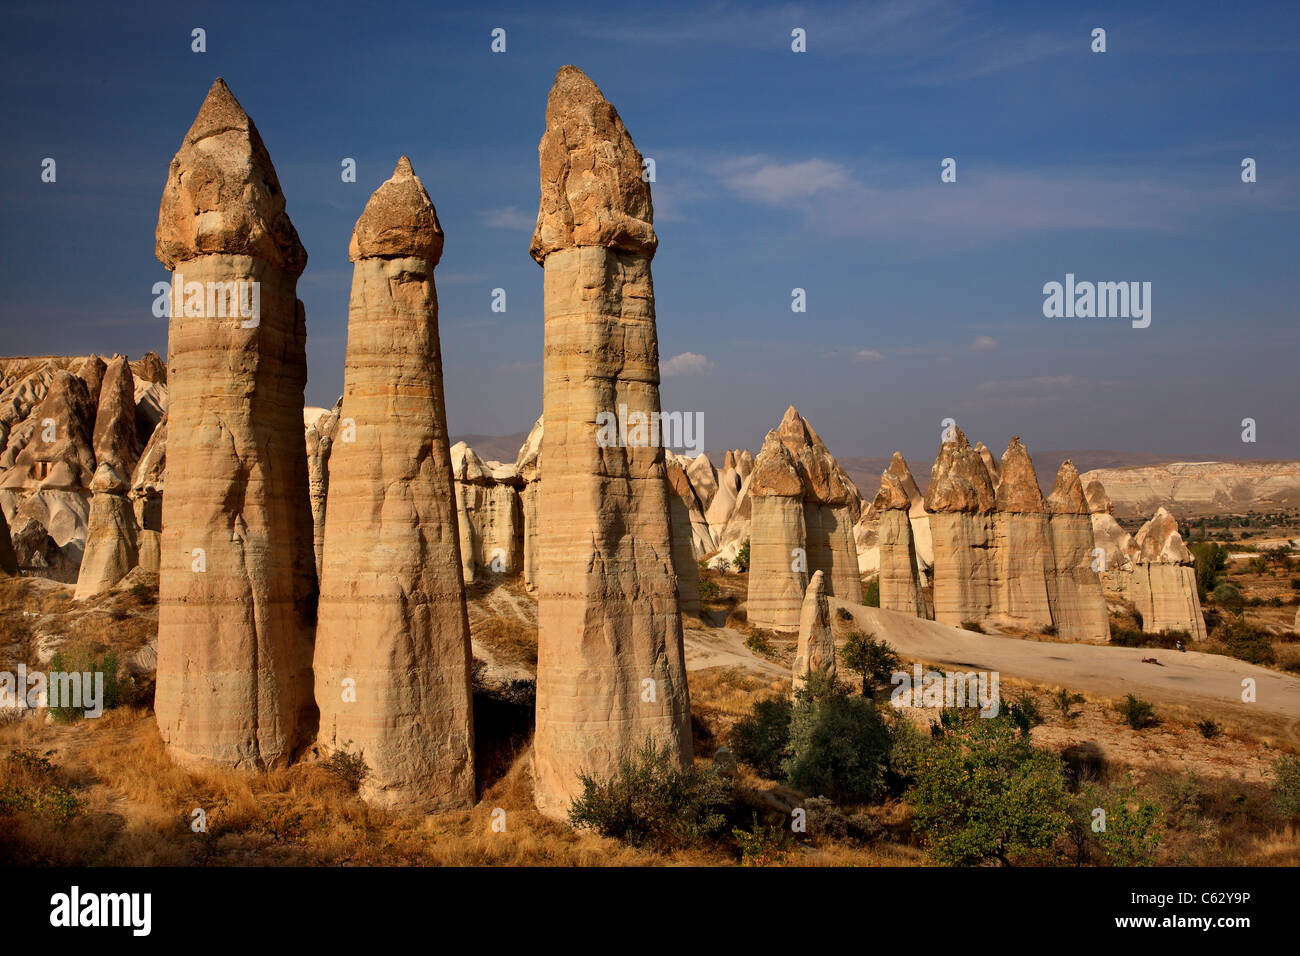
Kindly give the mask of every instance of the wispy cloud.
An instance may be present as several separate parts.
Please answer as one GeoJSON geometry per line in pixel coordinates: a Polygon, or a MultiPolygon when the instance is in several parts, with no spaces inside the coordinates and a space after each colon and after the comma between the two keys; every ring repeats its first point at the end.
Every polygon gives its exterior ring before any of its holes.
{"type": "Polygon", "coordinates": [[[512,205],[485,211],[481,214],[485,225],[489,227],[525,231],[532,231],[536,224],[536,214],[530,214],[516,206],[512,205]]]}
{"type": "Polygon", "coordinates": [[[884,356],[880,351],[872,349],[858,349],[853,356],[853,362],[856,364],[878,362],[883,360],[884,356]]]}
{"type": "Polygon", "coordinates": [[[715,363],[702,354],[690,352],[685,352],[674,356],[661,363],[661,377],[706,374],[714,369],[715,363]]]}
{"type": "Polygon", "coordinates": [[[997,340],[990,336],[984,335],[980,335],[973,340],[969,347],[970,351],[989,351],[999,348],[999,344],[997,340]]]}

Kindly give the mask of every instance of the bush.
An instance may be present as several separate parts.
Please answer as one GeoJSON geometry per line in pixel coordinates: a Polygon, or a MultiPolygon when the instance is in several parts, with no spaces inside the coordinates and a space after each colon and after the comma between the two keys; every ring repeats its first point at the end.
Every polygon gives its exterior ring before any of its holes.
{"type": "Polygon", "coordinates": [[[1079,694],[1068,691],[1068,689],[1062,688],[1053,695],[1053,702],[1064,718],[1068,720],[1072,718],[1071,710],[1074,704],[1083,703],[1085,700],[1084,696],[1079,694]]]}
{"type": "Polygon", "coordinates": [[[332,752],[322,765],[325,770],[341,780],[351,793],[355,793],[359,791],[361,785],[369,772],[361,753],[352,754],[345,749],[339,749],[332,752]]]}
{"type": "Polygon", "coordinates": [[[850,633],[840,654],[840,660],[850,672],[860,675],[862,694],[869,697],[877,687],[888,685],[894,672],[901,666],[901,660],[894,648],[885,641],[875,639],[873,635],[856,630],[850,633]]]}
{"type": "Polygon", "coordinates": [[[1195,726],[1204,738],[1208,740],[1218,738],[1222,733],[1222,728],[1216,721],[1207,718],[1196,722],[1195,726]]]}
{"type": "Polygon", "coordinates": [[[734,565],[737,571],[741,573],[747,573],[750,565],[750,542],[747,538],[739,549],[735,558],[734,565]]]}
{"type": "Polygon", "coordinates": [[[770,656],[774,653],[774,649],[769,638],[764,634],[759,632],[755,632],[746,637],[745,646],[754,653],[759,655],[770,656]]]}
{"type": "Polygon", "coordinates": [[[1232,611],[1240,611],[1244,604],[1240,590],[1233,584],[1226,582],[1216,585],[1212,593],[1216,605],[1232,611]]]}
{"type": "Polygon", "coordinates": [[[1036,701],[1028,692],[1020,694],[1015,701],[1011,702],[1008,708],[1008,717],[1017,727],[1023,735],[1028,736],[1032,728],[1043,723],[1043,717],[1036,701]]]}
{"type": "Polygon", "coordinates": [[[878,577],[867,582],[864,593],[864,605],[870,607],[880,607],[880,586],[878,577]]]}
{"type": "Polygon", "coordinates": [[[798,690],[792,710],[786,756],[781,765],[790,786],[809,794],[827,796],[838,802],[864,802],[883,793],[891,746],[890,732],[873,701],[867,698],[852,696],[823,674],[811,673],[807,686],[798,690]]]}
{"type": "Polygon", "coordinates": [[[1273,788],[1274,799],[1279,811],[1291,817],[1300,817],[1300,757],[1288,754],[1280,757],[1273,763],[1272,770],[1275,781],[1273,788]]]}
{"type": "Polygon", "coordinates": [[[964,630],[971,631],[977,633],[984,633],[982,625],[977,621],[970,620],[961,622],[961,628],[964,630]]]}
{"type": "Polygon", "coordinates": [[[48,671],[81,674],[82,706],[69,706],[49,707],[50,712],[57,721],[68,723],[82,718],[89,707],[88,694],[93,692],[96,675],[103,674],[102,697],[100,703],[104,711],[133,701],[135,694],[135,683],[130,677],[123,678],[119,676],[120,664],[116,654],[110,652],[101,659],[95,659],[91,655],[60,651],[52,657],[48,671]],[[90,675],[91,684],[87,686],[85,679],[86,674],[90,675]]]}
{"type": "Polygon", "coordinates": [[[1247,622],[1244,617],[1239,615],[1229,619],[1216,634],[1231,656],[1258,665],[1269,665],[1275,663],[1276,657],[1270,636],[1263,630],[1247,622]]]}
{"type": "Polygon", "coordinates": [[[730,748],[737,758],[750,766],[763,776],[772,779],[781,779],[781,763],[789,738],[793,703],[788,697],[783,696],[756,701],[750,713],[736,724],[729,737],[730,748]]]}
{"type": "Polygon", "coordinates": [[[1133,730],[1141,730],[1153,725],[1157,722],[1154,716],[1153,704],[1138,698],[1130,693],[1121,704],[1117,705],[1117,710],[1133,730]]]}
{"type": "Polygon", "coordinates": [[[1130,791],[1119,794],[1110,807],[1106,807],[1105,827],[1097,832],[1098,841],[1111,865],[1127,867],[1155,865],[1159,847],[1165,828],[1164,816],[1160,806],[1130,791]]]}
{"type": "Polygon", "coordinates": [[[733,793],[730,783],[713,772],[681,767],[676,757],[648,736],[639,752],[622,760],[614,778],[602,782],[587,774],[579,774],[583,792],[572,801],[567,819],[575,829],[590,829],[629,845],[664,851],[689,847],[724,833],[733,793]]]}
{"type": "Polygon", "coordinates": [[[750,830],[733,828],[732,833],[741,851],[741,865],[749,866],[785,865],[793,842],[792,834],[781,825],[760,825],[755,812],[750,830]]]}
{"type": "Polygon", "coordinates": [[[1057,626],[1053,624],[1048,624],[1042,628],[1041,633],[1046,636],[1053,637],[1058,636],[1059,630],[1057,626]]]}
{"type": "Polygon", "coordinates": [[[721,588],[715,581],[706,578],[702,578],[699,583],[699,596],[702,601],[717,599],[721,593],[721,588]]]}
{"type": "Polygon", "coordinates": [[[915,771],[917,783],[908,795],[914,809],[914,826],[938,861],[947,865],[971,865],[994,859],[1009,866],[1011,859],[1050,847],[1069,825],[1068,800],[1060,760],[1055,755],[1033,746],[1007,717],[986,718],[954,709],[933,744],[922,752],[915,771]]]}

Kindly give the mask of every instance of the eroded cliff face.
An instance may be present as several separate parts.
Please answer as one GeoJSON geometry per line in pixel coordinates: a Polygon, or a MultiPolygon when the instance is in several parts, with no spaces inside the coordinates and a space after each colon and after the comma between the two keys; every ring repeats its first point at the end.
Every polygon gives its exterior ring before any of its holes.
{"type": "Polygon", "coordinates": [[[1103,485],[1113,504],[1113,513],[1125,518],[1152,514],[1160,507],[1175,508],[1183,515],[1222,514],[1255,510],[1269,511],[1300,506],[1300,462],[1177,462],[1164,465],[1090,470],[1081,476],[1085,484],[1096,481],[1103,485]]]}

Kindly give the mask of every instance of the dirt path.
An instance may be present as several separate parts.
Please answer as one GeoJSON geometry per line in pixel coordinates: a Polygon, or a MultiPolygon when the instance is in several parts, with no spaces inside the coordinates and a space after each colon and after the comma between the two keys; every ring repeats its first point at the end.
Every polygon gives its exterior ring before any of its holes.
{"type": "Polygon", "coordinates": [[[1272,715],[1287,720],[1294,728],[1300,715],[1300,678],[1252,665],[1233,658],[1190,651],[1039,642],[975,633],[881,609],[846,604],[831,599],[832,607],[843,607],[853,616],[857,626],[892,644],[902,655],[965,670],[988,670],[1034,682],[1119,698],[1131,693],[1148,700],[1164,700],[1192,706],[1201,701],[1248,715],[1272,715]],[[1256,687],[1255,703],[1242,703],[1243,679],[1253,677],[1256,687]],[[1144,657],[1155,657],[1159,664],[1142,663],[1144,657]]]}

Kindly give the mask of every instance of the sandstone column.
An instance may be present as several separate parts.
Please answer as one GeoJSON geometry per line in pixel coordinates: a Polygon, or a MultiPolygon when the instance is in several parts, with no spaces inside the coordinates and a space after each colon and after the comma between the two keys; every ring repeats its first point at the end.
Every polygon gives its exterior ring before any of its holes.
{"type": "Polygon", "coordinates": [[[524,587],[527,591],[534,592],[536,588],[539,519],[537,508],[540,489],[540,456],[541,442],[544,428],[543,419],[539,417],[517,456],[515,467],[518,478],[524,483],[520,493],[520,505],[523,527],[522,558],[524,587]]]}
{"type": "Polygon", "coordinates": [[[922,618],[928,617],[928,610],[918,575],[916,554],[909,512],[912,503],[902,476],[911,477],[905,462],[896,451],[889,469],[883,472],[880,489],[873,503],[879,517],[877,536],[879,551],[879,607],[922,618]]]}
{"type": "Polygon", "coordinates": [[[84,600],[108,591],[138,564],[137,526],[131,504],[126,496],[127,487],[121,476],[109,462],[100,463],[91,485],[92,496],[88,525],[86,547],[80,566],[74,598],[84,600]]]}
{"type": "Polygon", "coordinates": [[[597,416],[604,413],[650,416],[660,410],[657,336],[650,262],[657,246],[649,186],[642,178],[642,159],[616,112],[582,70],[567,65],[559,71],[548,99],[545,132],[540,143],[541,201],[530,253],[544,268],[545,351],[543,456],[545,471],[539,498],[539,635],[534,770],[537,806],[548,817],[565,818],[583,772],[605,779],[650,736],[685,766],[693,753],[681,623],[672,564],[670,521],[662,446],[608,446],[598,440],[597,416]]]}
{"type": "Polygon", "coordinates": [[[699,589],[699,570],[693,545],[693,512],[699,512],[695,495],[684,468],[678,462],[670,460],[666,464],[667,479],[671,490],[669,501],[672,529],[672,549],[673,565],[677,580],[678,601],[681,613],[699,615],[701,608],[699,589]]]}
{"type": "Polygon", "coordinates": [[[160,206],[155,255],[173,274],[172,313],[169,328],[169,422],[161,565],[156,713],[162,737],[175,757],[251,769],[283,766],[312,739],[317,725],[310,666],[317,598],[303,426],[306,318],[295,287],[308,258],[285,211],[284,195],[257,129],[220,78],[213,85],[172,163],[160,206]]]}
{"type": "Polygon", "coordinates": [[[774,431],[768,433],[750,479],[751,523],[750,569],[748,573],[747,616],[749,623],[757,627],[787,632],[796,632],[808,580],[805,517],[803,504],[804,486],[790,452],[774,431]]]}
{"type": "Polygon", "coordinates": [[[1059,636],[1068,640],[1103,643],[1109,640],[1109,619],[1099,576],[1092,568],[1095,544],[1088,505],[1077,470],[1069,459],[1060,468],[1048,501],[1051,513],[1049,525],[1054,562],[1054,572],[1049,590],[1053,618],[1059,636]]]}
{"type": "Polygon", "coordinates": [[[1178,531],[1177,519],[1162,506],[1134,537],[1139,557],[1135,568],[1139,581],[1135,603],[1143,617],[1143,630],[1153,633],[1184,631],[1188,633],[1192,640],[1204,640],[1207,635],[1197,589],[1192,556],[1178,531]]]}
{"type": "Polygon", "coordinates": [[[994,514],[993,599],[995,612],[1016,624],[1042,628],[1054,624],[1047,586],[1055,563],[1048,526],[1048,505],[1041,492],[1030,456],[1018,436],[1013,436],[1002,458],[1000,470],[990,469],[990,474],[1000,474],[996,494],[997,509],[994,514]]]}
{"type": "Polygon", "coordinates": [[[443,388],[434,270],[442,252],[443,236],[433,205],[406,157],[401,158],[393,175],[372,195],[354,230],[348,256],[354,264],[341,418],[355,424],[355,441],[334,441],[331,450],[315,672],[322,750],[359,750],[369,770],[361,795],[374,804],[429,811],[472,804],[475,795],[469,637],[443,388]],[[342,692],[350,685],[356,691],[353,702],[342,692]]]}
{"type": "Polygon", "coordinates": [[[801,608],[799,623],[797,651],[793,666],[793,683],[792,688],[795,693],[807,686],[809,675],[813,672],[819,672],[834,680],[836,673],[835,646],[831,626],[829,606],[824,584],[824,571],[818,570],[812,575],[801,608]]]}
{"type": "Polygon", "coordinates": [[[983,621],[992,609],[990,551],[992,543],[992,514],[995,498],[989,471],[962,431],[957,427],[953,440],[943,442],[933,468],[924,503],[929,516],[933,543],[933,601],[936,622],[960,626],[965,621],[983,621]]]}

